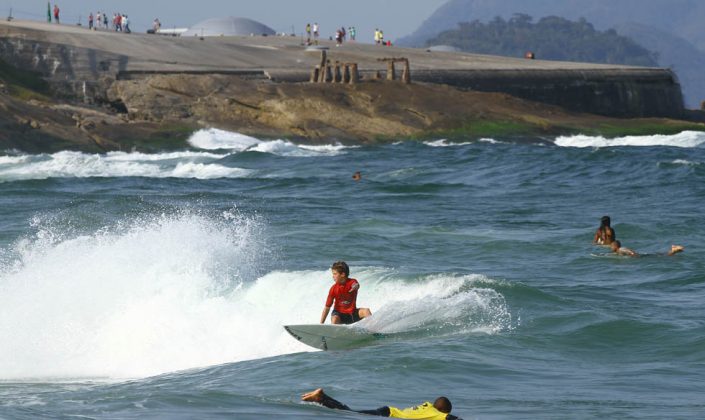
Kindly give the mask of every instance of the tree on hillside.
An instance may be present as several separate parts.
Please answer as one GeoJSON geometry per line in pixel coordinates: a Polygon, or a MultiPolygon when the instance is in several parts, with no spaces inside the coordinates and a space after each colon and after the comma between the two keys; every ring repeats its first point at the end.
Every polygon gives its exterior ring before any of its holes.
{"type": "Polygon", "coordinates": [[[526,14],[516,14],[508,20],[498,17],[485,24],[477,20],[470,22],[459,23],[457,29],[446,31],[427,41],[426,45],[450,45],[467,52],[518,57],[522,57],[528,51],[533,51],[538,58],[552,60],[573,61],[657,67],[657,55],[642,47],[629,38],[621,36],[614,30],[598,31],[584,18],[574,21],[555,16],[544,17],[534,24],[532,17],[526,14]]]}

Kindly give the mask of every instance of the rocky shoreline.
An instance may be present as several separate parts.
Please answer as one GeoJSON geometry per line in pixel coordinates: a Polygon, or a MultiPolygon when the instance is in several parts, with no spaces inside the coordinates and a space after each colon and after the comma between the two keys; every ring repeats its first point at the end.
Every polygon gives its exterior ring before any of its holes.
{"type": "Polygon", "coordinates": [[[663,119],[620,119],[568,112],[558,107],[519,99],[506,94],[466,91],[443,85],[416,83],[407,85],[391,81],[369,81],[355,85],[297,83],[277,83],[228,75],[155,75],[135,80],[116,80],[107,90],[105,104],[89,105],[62,99],[0,79],[0,149],[35,153],[75,150],[94,152],[121,150],[153,151],[186,147],[185,140],[198,128],[218,128],[264,138],[284,138],[300,142],[369,142],[405,139],[502,137],[511,136],[550,136],[581,133],[606,135],[672,133],[684,130],[705,130],[704,122],[663,119]]]}
{"type": "Polygon", "coordinates": [[[537,60],[398,48],[389,49],[358,43],[338,48],[326,41],[310,50],[295,37],[170,37],[90,31],[80,27],[28,21],[0,22],[0,150],[40,153],[68,150],[99,152],[118,150],[154,151],[188,147],[186,139],[199,128],[219,128],[266,139],[286,139],[299,142],[325,142],[364,143],[405,139],[505,137],[547,137],[577,133],[610,136],[629,134],[668,134],[685,130],[705,130],[705,111],[683,111],[681,89],[670,69],[537,60]],[[320,64],[327,47],[330,66],[348,63],[359,69],[361,77],[355,84],[329,83],[306,83],[312,70],[320,64]],[[390,77],[389,59],[410,62],[412,84],[380,79],[390,77]]]}

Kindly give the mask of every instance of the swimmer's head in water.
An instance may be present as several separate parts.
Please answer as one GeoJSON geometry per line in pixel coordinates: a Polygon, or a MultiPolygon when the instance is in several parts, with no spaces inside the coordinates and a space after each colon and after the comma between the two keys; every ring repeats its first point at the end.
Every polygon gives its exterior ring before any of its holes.
{"type": "Polygon", "coordinates": [[[452,410],[452,405],[449,399],[445,397],[442,396],[437,398],[434,402],[433,406],[438,410],[444,413],[450,413],[452,410]]]}
{"type": "Polygon", "coordinates": [[[611,221],[609,216],[603,216],[601,219],[601,227],[610,227],[610,225],[611,221]]]}
{"type": "Polygon", "coordinates": [[[620,247],[621,249],[621,242],[617,240],[616,239],[613,243],[612,241],[611,247],[612,251],[617,251],[620,247]]]}

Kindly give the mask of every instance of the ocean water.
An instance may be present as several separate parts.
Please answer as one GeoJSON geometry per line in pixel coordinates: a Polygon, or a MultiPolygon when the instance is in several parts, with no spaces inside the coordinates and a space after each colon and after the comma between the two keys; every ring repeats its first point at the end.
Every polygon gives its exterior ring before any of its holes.
{"type": "Polygon", "coordinates": [[[525,418],[702,418],[705,408],[705,133],[611,139],[587,137],[406,141],[376,145],[297,145],[284,140],[266,141],[217,130],[195,132],[185,150],[158,154],[125,153],[28,155],[9,150],[0,157],[0,419],[62,418],[133,419],[140,418],[367,418],[298,402],[300,394],[319,387],[354,408],[407,407],[445,394],[454,404],[453,413],[466,419],[525,418]],[[329,265],[345,259],[361,285],[358,303],[374,313],[360,324],[387,337],[368,347],[322,353],[296,342],[281,325],[318,322],[331,279],[329,265]],[[609,214],[622,244],[647,255],[639,258],[617,257],[590,243],[600,217],[609,214]],[[686,246],[684,253],[669,257],[660,255],[674,243],[686,246]],[[360,182],[350,178],[355,171],[363,172],[360,182]]]}

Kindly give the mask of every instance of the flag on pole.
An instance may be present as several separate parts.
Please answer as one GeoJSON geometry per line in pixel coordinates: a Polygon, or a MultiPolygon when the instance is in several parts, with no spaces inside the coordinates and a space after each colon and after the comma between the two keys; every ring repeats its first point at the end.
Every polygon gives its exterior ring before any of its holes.
{"type": "Polygon", "coordinates": [[[47,22],[51,23],[52,20],[51,15],[51,6],[49,1],[47,4],[47,22]]]}

